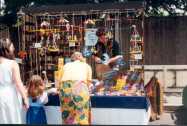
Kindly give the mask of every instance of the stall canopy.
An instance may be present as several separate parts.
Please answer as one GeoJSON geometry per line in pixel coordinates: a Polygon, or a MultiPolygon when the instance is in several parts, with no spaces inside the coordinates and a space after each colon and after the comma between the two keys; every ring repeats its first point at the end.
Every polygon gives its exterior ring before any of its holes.
{"type": "Polygon", "coordinates": [[[83,11],[90,11],[101,10],[99,11],[106,10],[111,10],[115,9],[124,10],[130,10],[143,9],[145,5],[145,3],[141,1],[127,1],[129,2],[119,3],[108,3],[92,4],[80,4],[64,5],[49,6],[33,7],[25,8],[22,10],[26,13],[39,14],[37,13],[51,12],[49,13],[54,12],[52,13],[61,12],[65,12],[80,11],[78,12],[83,11]]]}

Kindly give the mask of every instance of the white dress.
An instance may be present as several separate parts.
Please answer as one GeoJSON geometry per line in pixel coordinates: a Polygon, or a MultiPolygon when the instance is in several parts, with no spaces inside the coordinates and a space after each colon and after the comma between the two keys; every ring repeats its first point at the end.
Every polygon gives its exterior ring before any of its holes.
{"type": "Polygon", "coordinates": [[[22,124],[21,107],[22,106],[19,98],[20,98],[16,89],[16,87],[13,83],[12,76],[12,72],[11,65],[13,61],[7,59],[0,63],[0,124],[22,124]]]}

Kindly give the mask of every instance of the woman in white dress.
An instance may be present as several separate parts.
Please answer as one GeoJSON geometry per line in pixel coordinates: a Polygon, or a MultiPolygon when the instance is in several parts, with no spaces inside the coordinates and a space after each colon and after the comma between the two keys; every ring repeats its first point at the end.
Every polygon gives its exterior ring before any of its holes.
{"type": "Polygon", "coordinates": [[[21,101],[18,96],[18,92],[20,93],[23,99],[23,103],[26,110],[27,109],[29,105],[28,100],[26,93],[26,91],[23,85],[20,77],[20,73],[18,64],[13,60],[14,52],[14,47],[12,43],[9,39],[0,39],[0,124],[22,124],[22,118],[21,114],[22,108],[22,103],[19,101],[21,101]]]}

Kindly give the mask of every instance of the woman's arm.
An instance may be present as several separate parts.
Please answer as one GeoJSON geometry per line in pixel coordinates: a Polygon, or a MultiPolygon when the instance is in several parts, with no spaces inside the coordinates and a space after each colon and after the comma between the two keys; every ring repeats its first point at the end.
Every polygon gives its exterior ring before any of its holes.
{"type": "Polygon", "coordinates": [[[26,108],[26,110],[29,106],[28,98],[26,93],[26,89],[25,89],[21,80],[19,66],[15,61],[13,61],[12,68],[12,75],[14,83],[16,86],[22,97],[24,101],[24,104],[26,108]]]}

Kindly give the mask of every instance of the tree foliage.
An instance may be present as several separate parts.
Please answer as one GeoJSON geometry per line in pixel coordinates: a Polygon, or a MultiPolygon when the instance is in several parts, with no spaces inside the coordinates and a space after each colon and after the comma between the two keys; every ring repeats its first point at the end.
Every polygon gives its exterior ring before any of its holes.
{"type": "Polygon", "coordinates": [[[167,15],[171,16],[182,15],[187,15],[187,0],[146,0],[146,14],[149,16],[164,16],[164,12],[168,13],[167,15]]]}
{"type": "Polygon", "coordinates": [[[119,0],[5,0],[5,5],[4,14],[3,18],[1,18],[0,22],[8,25],[9,26],[16,23],[17,19],[17,13],[20,9],[22,7],[39,6],[47,5],[51,5],[68,4],[84,4],[91,3],[95,3],[112,2],[110,3],[115,2],[119,0]]]}

